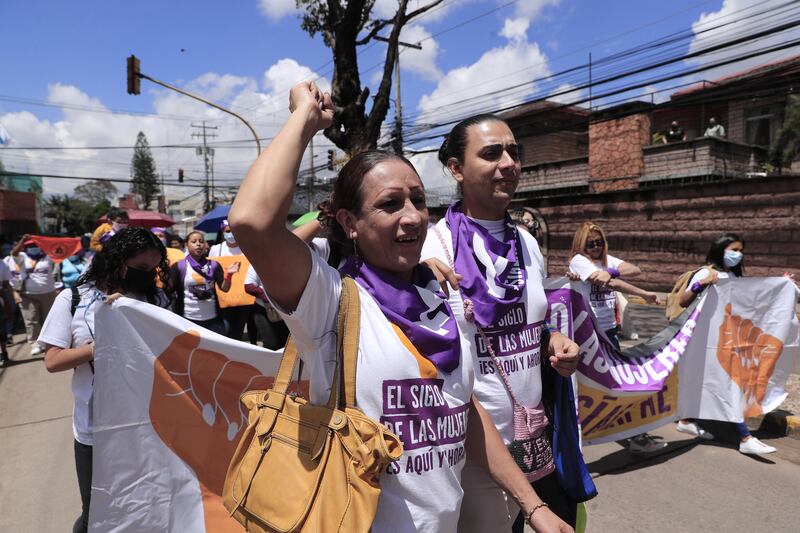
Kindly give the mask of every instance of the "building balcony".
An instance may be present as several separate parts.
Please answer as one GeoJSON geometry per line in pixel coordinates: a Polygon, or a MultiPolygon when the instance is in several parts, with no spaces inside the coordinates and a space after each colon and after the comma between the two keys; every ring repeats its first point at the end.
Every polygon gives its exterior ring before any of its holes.
{"type": "Polygon", "coordinates": [[[640,186],[648,186],[661,182],[686,181],[697,182],[706,180],[711,181],[729,178],[739,178],[750,177],[762,172],[762,164],[766,159],[766,151],[758,147],[712,137],[700,137],[695,140],[647,146],[643,148],[644,172],[638,179],[640,186]]]}
{"type": "Polygon", "coordinates": [[[589,167],[589,160],[588,156],[531,165],[523,168],[518,190],[519,193],[539,191],[546,191],[550,192],[563,191],[576,188],[584,188],[588,185],[589,167]]]}

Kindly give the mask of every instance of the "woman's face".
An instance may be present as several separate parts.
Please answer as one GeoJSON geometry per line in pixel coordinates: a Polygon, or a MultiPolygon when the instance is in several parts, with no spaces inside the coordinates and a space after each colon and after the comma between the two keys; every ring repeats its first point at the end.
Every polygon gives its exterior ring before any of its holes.
{"type": "Polygon", "coordinates": [[[204,255],[206,248],[204,236],[198,233],[193,233],[188,237],[186,244],[187,250],[192,256],[197,257],[201,257],[204,255]]]}
{"type": "Polygon", "coordinates": [[[465,203],[475,217],[479,218],[504,212],[513,198],[521,173],[521,166],[519,148],[509,127],[503,122],[491,120],[469,127],[463,162],[451,168],[456,180],[461,183],[465,203]]]}
{"type": "Polygon", "coordinates": [[[388,160],[377,164],[364,176],[361,187],[362,205],[358,216],[342,208],[337,214],[337,219],[343,227],[348,238],[356,237],[357,252],[365,262],[396,274],[405,279],[410,279],[411,271],[419,262],[422,246],[427,232],[428,216],[423,185],[415,170],[400,160],[388,160]]]}
{"type": "Polygon", "coordinates": [[[606,244],[601,234],[595,230],[589,232],[586,244],[585,252],[594,260],[601,260],[606,244]]]}
{"type": "Polygon", "coordinates": [[[725,251],[734,251],[743,252],[744,246],[742,242],[738,241],[734,241],[725,248],[725,251]]]}
{"type": "Polygon", "coordinates": [[[127,272],[127,268],[133,268],[144,271],[154,270],[158,266],[162,259],[160,251],[154,248],[150,248],[126,260],[120,273],[121,277],[125,278],[127,272]]]}
{"type": "Polygon", "coordinates": [[[174,239],[169,242],[169,247],[173,248],[178,249],[182,248],[180,241],[176,239],[174,239]]]}

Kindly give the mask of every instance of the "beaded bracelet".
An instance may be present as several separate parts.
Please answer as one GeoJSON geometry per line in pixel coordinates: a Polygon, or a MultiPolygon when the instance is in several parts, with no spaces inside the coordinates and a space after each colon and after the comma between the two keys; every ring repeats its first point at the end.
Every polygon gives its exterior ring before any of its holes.
{"type": "Polygon", "coordinates": [[[620,276],[620,272],[618,268],[613,267],[609,267],[605,270],[610,274],[611,278],[617,278],[620,276]]]}
{"type": "Polygon", "coordinates": [[[547,507],[550,508],[548,504],[544,502],[540,502],[540,503],[534,506],[527,514],[525,519],[530,525],[531,523],[531,519],[534,513],[539,509],[543,507],[547,507]]]}
{"type": "Polygon", "coordinates": [[[700,294],[704,289],[703,285],[698,281],[696,281],[691,285],[690,290],[695,294],[700,294]]]}

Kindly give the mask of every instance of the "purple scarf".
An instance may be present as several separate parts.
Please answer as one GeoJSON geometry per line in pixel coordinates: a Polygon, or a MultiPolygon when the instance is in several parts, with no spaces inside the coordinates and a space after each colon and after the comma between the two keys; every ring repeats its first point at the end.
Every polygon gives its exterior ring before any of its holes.
{"type": "Polygon", "coordinates": [[[414,267],[412,285],[382,270],[359,261],[352,257],[339,269],[343,274],[351,276],[355,280],[374,298],[381,310],[389,321],[399,327],[421,354],[429,360],[440,370],[450,373],[459,366],[461,355],[460,344],[456,321],[451,309],[432,272],[425,266],[414,267]]]}
{"type": "Polygon", "coordinates": [[[187,263],[191,266],[194,271],[198,273],[208,282],[214,281],[214,261],[210,261],[204,257],[200,263],[189,254],[186,258],[187,263]]]}
{"type": "Polygon", "coordinates": [[[486,228],[468,218],[461,210],[461,202],[451,205],[446,214],[446,222],[452,234],[454,263],[455,271],[463,277],[459,283],[463,298],[471,302],[475,322],[483,328],[489,327],[511,310],[512,306],[521,300],[524,291],[527,274],[522,259],[520,240],[515,226],[507,214],[503,241],[496,240],[486,228]]]}

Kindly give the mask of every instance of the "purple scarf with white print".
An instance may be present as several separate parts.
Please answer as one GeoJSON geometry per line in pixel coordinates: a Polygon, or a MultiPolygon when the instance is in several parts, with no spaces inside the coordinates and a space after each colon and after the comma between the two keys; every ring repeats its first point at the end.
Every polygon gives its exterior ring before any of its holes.
{"type": "Polygon", "coordinates": [[[461,355],[460,343],[455,317],[431,270],[422,264],[413,269],[413,283],[408,283],[385,271],[350,257],[346,263],[340,268],[340,272],[353,278],[373,297],[388,320],[398,326],[420,353],[434,364],[438,370],[450,373],[459,366],[461,355]]]}
{"type": "Polygon", "coordinates": [[[463,298],[471,302],[475,323],[484,328],[489,327],[510,311],[512,306],[521,300],[524,291],[527,273],[522,262],[521,244],[516,227],[506,213],[504,236],[501,242],[490,234],[488,230],[465,215],[461,210],[461,203],[457,202],[448,209],[445,219],[452,235],[454,270],[463,277],[459,282],[463,298]]]}
{"type": "Polygon", "coordinates": [[[214,267],[214,262],[204,257],[200,263],[189,254],[186,258],[187,263],[191,266],[194,271],[198,273],[207,281],[213,281],[215,268],[214,267]]]}

